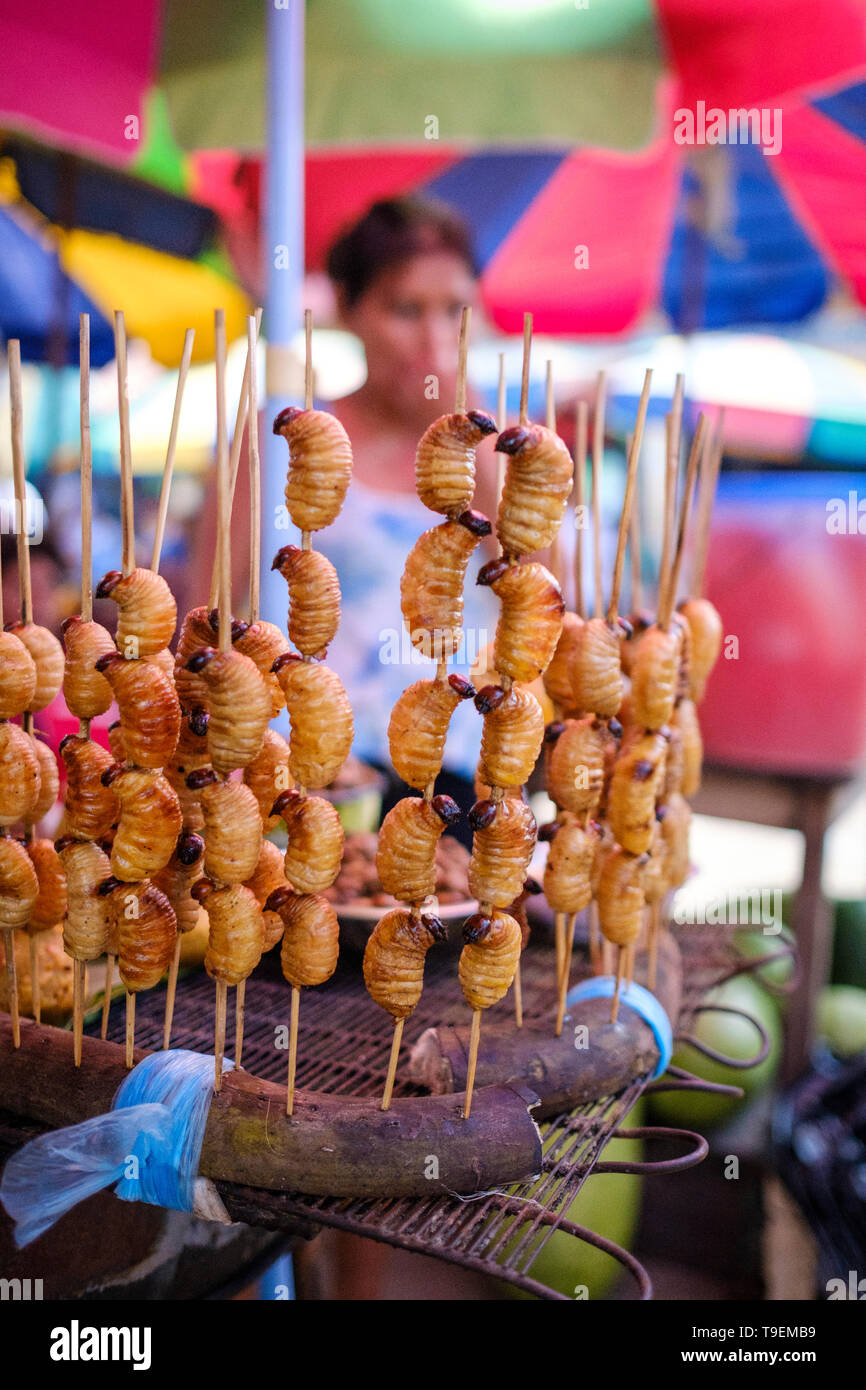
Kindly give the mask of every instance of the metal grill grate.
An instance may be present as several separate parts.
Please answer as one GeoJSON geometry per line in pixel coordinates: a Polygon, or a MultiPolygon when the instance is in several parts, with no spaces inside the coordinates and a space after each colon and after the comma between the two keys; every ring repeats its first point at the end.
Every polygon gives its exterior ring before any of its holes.
{"type": "MultiPolygon", "coordinates": [[[[543,1173],[539,1180],[473,1196],[357,1200],[272,1193],[224,1186],[230,1208],[236,1215],[276,1226],[296,1221],[326,1225],[446,1259],[505,1280],[545,1298],[564,1298],[531,1278],[532,1263],[556,1228],[577,1236],[617,1257],[635,1278],[641,1298],[652,1294],[647,1274],[630,1253],[567,1219],[566,1213],[647,1082],[642,1077],[620,1094],[587,1104],[542,1123],[543,1173]]],[[[362,988],[358,959],[347,954],[333,979],[322,988],[302,992],[297,1082],[299,1088],[373,1097],[381,1094],[391,1042],[389,1021],[362,988]]],[[[276,1031],[287,1023],[290,997],[274,951],[247,984],[243,1063],[252,1074],[281,1083],[285,1077],[286,1053],[275,1046],[276,1031]]],[[[446,1022],[467,1022],[468,1011],[456,981],[456,958],[444,952],[429,956],[421,1002],[406,1024],[395,1095],[422,1094],[407,1080],[407,1051],[427,1027],[446,1022]]],[[[707,989],[731,972],[735,962],[726,935],[689,928],[682,936],[685,990],[681,1021],[688,1022],[707,989]]],[[[214,983],[200,971],[179,980],[172,1045],[210,1053],[213,1045],[214,983]]],[[[553,1016],[554,952],[534,940],[522,958],[524,1017],[529,1021],[553,1016]]],[[[160,990],[137,997],[136,1040],[141,1047],[160,1048],[165,994],[160,990]]],[[[643,1129],[634,1136],[685,1137],[689,1151],[665,1162],[625,1164],[627,1172],[674,1171],[700,1161],[707,1149],[700,1137],[677,1131],[643,1129]]],[[[113,1006],[108,1037],[123,1042],[123,1008],[113,1006]]],[[[513,1006],[510,995],[485,1015],[492,1020],[506,1016],[513,1006]]],[[[576,951],[574,980],[589,972],[584,958],[576,951]]],[[[231,1055],[234,1041],[231,1020],[225,1055],[231,1055]]]]}

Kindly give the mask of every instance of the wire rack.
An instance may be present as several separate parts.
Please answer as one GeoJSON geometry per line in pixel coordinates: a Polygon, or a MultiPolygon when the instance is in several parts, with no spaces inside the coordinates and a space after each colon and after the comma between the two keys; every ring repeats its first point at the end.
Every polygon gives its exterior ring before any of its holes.
{"type": "MultiPolygon", "coordinates": [[[[565,1299],[532,1277],[533,1263],[556,1229],[577,1237],[618,1259],[631,1276],[636,1297],[651,1298],[651,1281],[639,1261],[619,1246],[568,1218],[570,1208],[590,1174],[615,1171],[648,1174],[674,1172],[700,1162],[708,1150],[705,1140],[693,1132],[655,1127],[625,1130],[621,1124],[644,1090],[663,1088],[721,1089],[676,1070],[648,1088],[646,1076],[637,1078],[623,1092],[588,1103],[541,1123],[543,1168],[539,1179],[464,1198],[456,1194],[420,1199],[347,1199],[276,1193],[218,1183],[231,1216],[261,1225],[303,1231],[328,1226],[445,1259],[498,1278],[545,1299],[565,1299]],[[600,1155],[613,1136],[673,1145],[684,1152],[656,1161],[606,1163],[600,1155]]],[[[392,1038],[387,1021],[365,992],[360,979],[359,959],[346,952],[335,977],[325,986],[302,994],[297,1082],[299,1088],[370,1097],[380,1095],[392,1038]]],[[[245,1069],[266,1080],[283,1081],[287,1054],[274,1044],[288,1017],[289,995],[274,952],[247,983],[243,1061],[245,1069]]],[[[709,989],[742,967],[725,930],[689,928],[677,936],[683,955],[684,995],[678,1028],[686,1037],[709,989]]],[[[444,952],[429,956],[421,1004],[407,1021],[395,1095],[423,1094],[407,1078],[406,1052],[428,1026],[466,1021],[467,1009],[456,986],[455,958],[444,952]]],[[[214,983],[200,971],[179,981],[172,1045],[210,1053],[213,1045],[214,983]]],[[[554,952],[550,946],[533,941],[522,957],[523,1013],[528,1022],[553,1017],[554,952]]],[[[162,990],[139,996],[135,1035],[141,1047],[160,1048],[164,1006],[162,990]]],[[[113,1006],[108,1037],[123,1042],[123,1009],[113,1006]]],[[[486,1015],[492,1021],[511,1012],[510,995],[486,1015]]],[[[576,952],[573,980],[589,973],[584,957],[576,952]]],[[[225,1048],[229,1056],[234,1042],[230,1028],[225,1048]]]]}

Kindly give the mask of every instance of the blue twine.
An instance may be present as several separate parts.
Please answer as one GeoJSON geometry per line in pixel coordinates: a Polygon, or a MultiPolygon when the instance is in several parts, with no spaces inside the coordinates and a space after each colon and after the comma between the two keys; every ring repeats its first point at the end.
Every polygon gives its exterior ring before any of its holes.
{"type": "MultiPolygon", "coordinates": [[[[193,1211],[195,1182],[212,1092],[214,1057],[181,1049],[151,1054],[129,1073],[114,1096],[111,1111],[70,1127],[51,1131],[26,1144],[8,1160],[0,1182],[0,1200],[15,1223],[14,1240],[19,1247],[31,1242],[86,1197],[116,1182],[115,1194],[125,1201],[137,1201],[188,1212],[193,1211]]],[[[223,1058],[223,1072],[234,1065],[223,1058]]]]}
{"type": "MultiPolygon", "coordinates": [[[[662,1076],[670,1062],[673,1050],[673,1030],[667,1014],[657,998],[649,990],[632,981],[628,986],[620,988],[620,999],[642,1017],[652,1031],[659,1053],[659,1061],[650,1079],[654,1080],[662,1076]]],[[[592,998],[612,998],[616,989],[616,980],[614,976],[598,976],[584,980],[570,990],[566,999],[567,1006],[592,998]]]]}

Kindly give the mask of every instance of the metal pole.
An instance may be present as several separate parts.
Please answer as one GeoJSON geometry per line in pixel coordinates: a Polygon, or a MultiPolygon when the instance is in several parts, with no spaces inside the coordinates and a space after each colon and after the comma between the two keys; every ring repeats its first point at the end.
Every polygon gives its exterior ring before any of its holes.
{"type": "Polygon", "coordinates": [[[287,597],[284,579],[269,568],[276,550],[293,539],[290,530],[285,529],[284,494],[287,459],[286,442],[270,432],[274,416],[286,406],[303,403],[288,377],[289,344],[301,325],[304,264],[304,46],[304,0],[263,0],[266,10],[268,130],[266,176],[266,299],[263,329],[267,344],[266,369],[266,404],[263,431],[261,617],[285,629],[287,597]]]}

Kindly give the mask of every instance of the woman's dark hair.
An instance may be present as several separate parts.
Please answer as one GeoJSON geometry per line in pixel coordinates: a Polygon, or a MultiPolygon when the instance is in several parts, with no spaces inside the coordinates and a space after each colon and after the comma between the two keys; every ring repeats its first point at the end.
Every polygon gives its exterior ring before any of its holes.
{"type": "Polygon", "coordinates": [[[476,277],[478,272],[470,231],[460,217],[446,205],[433,199],[408,196],[379,201],[371,205],[361,219],[341,234],[329,251],[326,266],[329,277],[342,290],[348,307],[354,305],[382,272],[417,255],[443,251],[459,256],[476,277]]]}

